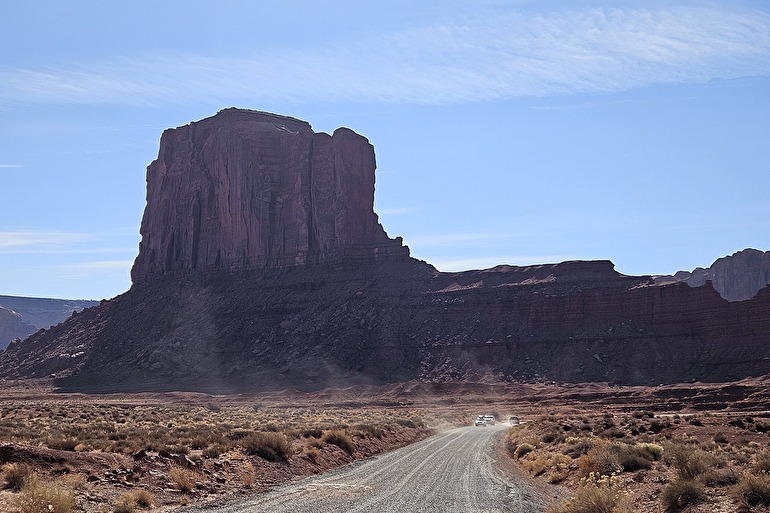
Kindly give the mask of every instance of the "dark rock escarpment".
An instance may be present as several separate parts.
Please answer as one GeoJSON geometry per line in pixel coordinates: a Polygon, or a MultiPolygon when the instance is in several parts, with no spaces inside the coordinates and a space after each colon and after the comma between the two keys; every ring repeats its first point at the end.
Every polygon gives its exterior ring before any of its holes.
{"type": "Polygon", "coordinates": [[[662,285],[649,276],[623,276],[607,261],[564,263],[522,267],[508,266],[458,273],[440,273],[427,263],[409,258],[407,249],[384,233],[373,211],[374,157],[369,143],[345,128],[332,135],[314,134],[306,122],[250,111],[226,110],[212,118],[164,133],[159,157],[148,169],[148,202],[142,224],[142,244],[133,271],[134,284],[129,292],[89,309],[0,353],[0,377],[55,376],[62,389],[88,391],[193,390],[222,393],[287,388],[314,389],[363,383],[374,384],[410,381],[498,382],[511,380],[604,381],[633,384],[736,380],[770,373],[770,288],[766,287],[749,300],[729,303],[708,282],[696,288],[678,280],[662,285]]]}
{"type": "Polygon", "coordinates": [[[373,211],[375,158],[373,148],[365,138],[343,127],[332,134],[314,133],[309,123],[292,118],[254,111],[227,109],[210,118],[163,132],[158,158],[147,168],[147,204],[141,226],[142,242],[132,273],[134,284],[166,274],[181,274],[193,270],[202,271],[237,270],[313,264],[331,260],[408,258],[408,249],[402,246],[400,239],[389,240],[373,211]]]}

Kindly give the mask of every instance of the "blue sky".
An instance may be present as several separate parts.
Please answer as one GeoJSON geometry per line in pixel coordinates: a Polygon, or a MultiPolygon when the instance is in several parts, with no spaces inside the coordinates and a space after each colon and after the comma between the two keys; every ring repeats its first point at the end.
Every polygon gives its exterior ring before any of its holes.
{"type": "Polygon", "coordinates": [[[576,259],[609,259],[625,274],[657,274],[709,265],[715,259],[747,247],[770,250],[770,7],[767,2],[587,1],[306,1],[262,2],[230,1],[35,2],[4,0],[0,28],[0,142],[0,294],[93,299],[109,298],[130,288],[129,270],[138,250],[140,220],[145,203],[145,167],[156,157],[161,130],[204,118],[228,106],[265,110],[308,120],[317,132],[347,126],[370,139],[377,154],[376,210],[391,237],[402,235],[415,256],[446,270],[482,268],[504,263],[522,265],[576,259]]]}

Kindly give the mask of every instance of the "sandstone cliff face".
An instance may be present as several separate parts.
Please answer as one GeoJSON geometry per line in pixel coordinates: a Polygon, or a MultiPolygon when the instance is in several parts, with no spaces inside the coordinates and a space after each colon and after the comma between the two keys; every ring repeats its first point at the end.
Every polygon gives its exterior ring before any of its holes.
{"type": "Polygon", "coordinates": [[[650,384],[695,381],[723,381],[770,374],[770,287],[764,287],[749,300],[728,302],[708,282],[694,288],[681,275],[665,283],[650,276],[621,276],[610,261],[577,262],[521,267],[503,265],[480,271],[440,273],[427,263],[408,258],[407,249],[384,233],[373,211],[374,155],[364,138],[342,128],[332,135],[316,134],[303,121],[251,111],[227,110],[209,119],[164,133],[158,159],[148,168],[148,203],[142,223],[142,245],[133,270],[134,284],[127,293],[83,312],[0,353],[0,377],[40,377],[55,374],[59,385],[69,391],[194,390],[221,393],[287,388],[315,389],[364,383],[537,380],[650,384]]]}
{"type": "Polygon", "coordinates": [[[718,259],[708,268],[698,268],[692,271],[681,271],[672,276],[659,276],[655,278],[658,283],[673,283],[679,281],[685,282],[694,287],[699,287],[710,281],[721,296],[729,301],[744,301],[752,298],[770,283],[770,252],[764,252],[749,248],[718,259]]]}
{"type": "Polygon", "coordinates": [[[135,284],[163,274],[182,274],[189,271],[238,270],[295,266],[352,258],[403,259],[408,257],[408,249],[401,244],[401,239],[388,239],[373,210],[375,158],[373,148],[365,138],[343,127],[332,134],[314,133],[309,124],[292,118],[248,110],[227,109],[210,118],[163,133],[158,158],[147,169],[147,204],[141,226],[140,252],[131,273],[135,284]]]}

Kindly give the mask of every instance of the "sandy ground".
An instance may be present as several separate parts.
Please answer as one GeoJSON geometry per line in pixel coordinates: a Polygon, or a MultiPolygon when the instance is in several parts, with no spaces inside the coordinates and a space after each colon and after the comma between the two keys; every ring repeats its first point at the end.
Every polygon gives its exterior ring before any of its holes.
{"type": "MultiPolygon", "coordinates": [[[[412,429],[391,424],[379,437],[356,437],[356,451],[351,454],[332,444],[315,443],[315,449],[302,437],[293,440],[292,456],[282,461],[268,461],[258,456],[230,450],[215,458],[201,458],[201,451],[182,454],[146,450],[144,455],[95,451],[66,451],[47,448],[43,443],[29,444],[0,439],[0,463],[26,463],[48,481],[63,479],[75,487],[78,509],[87,512],[110,512],[137,490],[149,490],[153,495],[153,511],[169,510],[180,505],[204,503],[216,499],[260,492],[282,483],[317,473],[425,438],[434,430],[470,423],[477,414],[493,413],[504,420],[514,415],[526,422],[544,415],[614,414],[623,415],[644,409],[663,416],[702,413],[731,416],[744,412],[758,412],[770,409],[770,395],[765,379],[752,379],[728,384],[688,384],[652,387],[620,387],[603,384],[570,385],[553,383],[494,384],[410,383],[381,387],[355,387],[307,393],[290,390],[270,393],[217,396],[192,392],[121,394],[59,394],[48,381],[0,381],[0,406],[10,409],[36,404],[66,405],[75,412],[79,405],[121,405],[128,408],[153,406],[232,407],[259,405],[264,410],[279,411],[283,408],[302,408],[318,414],[332,408],[351,413],[361,412],[420,417],[430,429],[412,429]],[[191,490],[182,492],[169,477],[169,470],[180,466],[194,472],[194,483],[191,490]]],[[[0,492],[0,512],[17,512],[18,491],[4,490],[0,492]]],[[[538,483],[542,493],[557,496],[564,493],[563,489],[538,483]]]]}

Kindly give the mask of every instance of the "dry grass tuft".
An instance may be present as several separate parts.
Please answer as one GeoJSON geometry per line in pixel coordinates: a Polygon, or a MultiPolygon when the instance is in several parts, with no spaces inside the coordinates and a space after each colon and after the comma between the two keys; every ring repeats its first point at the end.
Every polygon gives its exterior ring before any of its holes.
{"type": "Polygon", "coordinates": [[[741,502],[751,507],[759,505],[770,505],[770,475],[763,473],[758,475],[752,474],[745,474],[741,479],[735,489],[735,496],[741,502]]]}
{"type": "Polygon", "coordinates": [[[709,470],[715,463],[713,457],[701,450],[692,448],[688,446],[680,444],[671,444],[665,448],[666,459],[669,464],[675,468],[681,480],[685,481],[694,479],[709,470]]]}
{"type": "Polygon", "coordinates": [[[33,475],[26,479],[20,491],[18,499],[18,505],[20,513],[71,513],[75,507],[75,502],[74,491],[54,481],[52,482],[42,481],[33,475]]]}
{"type": "Polygon", "coordinates": [[[245,438],[242,442],[247,454],[252,455],[257,455],[269,461],[287,460],[292,453],[291,442],[284,433],[272,432],[256,432],[245,438]]]}
{"type": "Polygon", "coordinates": [[[150,491],[143,489],[132,490],[128,495],[128,498],[135,504],[140,507],[145,508],[151,508],[154,504],[155,500],[153,495],[150,491]]]}
{"type": "Polygon", "coordinates": [[[24,463],[6,463],[2,468],[5,478],[6,484],[6,488],[14,490],[19,490],[23,487],[24,483],[33,473],[32,468],[28,465],[24,463]]]}
{"type": "Polygon", "coordinates": [[[632,496],[624,489],[617,476],[599,476],[595,474],[591,474],[582,480],[571,499],[550,508],[550,513],[632,513],[632,496]]]}
{"type": "Polygon", "coordinates": [[[175,466],[169,469],[168,475],[175,488],[184,493],[190,493],[195,488],[196,482],[196,474],[192,471],[186,468],[175,466]]]}
{"type": "Polygon", "coordinates": [[[349,454],[353,454],[355,451],[355,447],[350,437],[346,431],[342,430],[332,430],[324,433],[322,440],[324,443],[335,445],[339,447],[349,454]]]}
{"type": "Polygon", "coordinates": [[[664,507],[668,510],[681,508],[688,505],[703,501],[706,497],[703,485],[700,483],[691,479],[679,479],[670,483],[663,489],[660,499],[664,507]]]}

